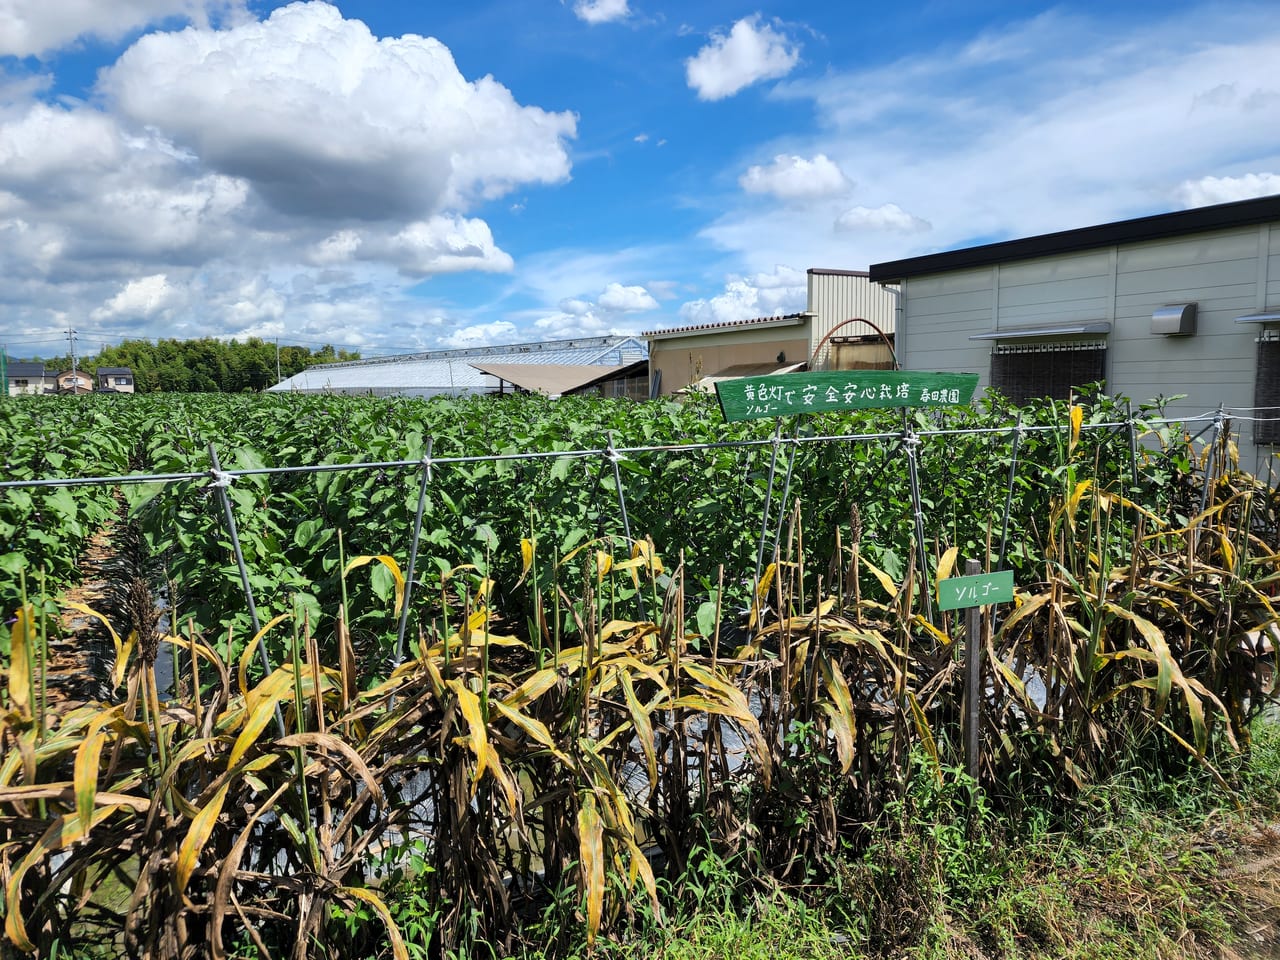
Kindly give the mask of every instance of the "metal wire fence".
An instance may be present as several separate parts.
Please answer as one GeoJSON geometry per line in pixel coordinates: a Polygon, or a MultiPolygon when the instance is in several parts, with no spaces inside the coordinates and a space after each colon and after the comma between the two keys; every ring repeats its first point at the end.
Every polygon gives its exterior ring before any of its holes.
{"type": "MultiPolygon", "coordinates": [[[[971,464],[976,468],[1006,469],[994,568],[1005,568],[1011,518],[1023,444],[1031,436],[1071,430],[1071,424],[1023,424],[1021,414],[1015,422],[992,427],[921,428],[905,417],[901,430],[861,433],[805,434],[798,421],[779,421],[771,437],[734,441],[618,446],[609,433],[596,448],[433,457],[430,441],[422,458],[223,469],[215,444],[208,444],[209,470],[88,477],[53,477],[0,481],[0,490],[96,486],[167,485],[208,481],[207,489],[217,497],[225,530],[233,552],[248,614],[255,633],[261,629],[249,566],[245,558],[229,488],[241,479],[265,476],[296,476],[373,471],[418,472],[418,489],[407,559],[405,594],[398,623],[395,660],[402,656],[422,543],[423,518],[433,481],[444,471],[478,464],[543,463],[550,461],[597,461],[597,481],[609,477],[616,497],[618,533],[627,543],[634,543],[627,480],[619,465],[629,461],[679,457],[686,454],[729,450],[766,457],[763,506],[758,521],[758,544],[754,554],[753,591],[767,560],[777,555],[796,476],[797,453],[818,446],[879,445],[883,457],[882,472],[895,457],[901,457],[908,489],[912,544],[917,556],[928,556],[926,506],[922,494],[920,453],[925,444],[949,444],[961,438],[991,437],[990,464],[971,464]]],[[[1214,457],[1236,422],[1259,420],[1255,410],[1220,409],[1184,418],[1135,418],[1131,407],[1124,419],[1078,425],[1083,434],[1103,432],[1127,444],[1130,480],[1136,485],[1145,450],[1141,434],[1175,426],[1214,457]]],[[[1200,500],[1202,512],[1208,495],[1212,464],[1206,462],[1200,500]]],[[[920,590],[925,618],[934,619],[930,589],[920,590]]]]}

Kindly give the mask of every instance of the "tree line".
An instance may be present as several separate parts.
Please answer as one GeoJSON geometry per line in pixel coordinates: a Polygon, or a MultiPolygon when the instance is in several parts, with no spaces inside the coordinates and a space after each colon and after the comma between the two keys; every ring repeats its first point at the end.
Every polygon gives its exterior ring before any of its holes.
{"type": "MultiPolygon", "coordinates": [[[[301,346],[281,345],[255,337],[241,341],[206,338],[195,339],[126,340],[119,344],[104,346],[96,356],[82,356],[77,359],[78,368],[93,374],[100,367],[127,367],[133,370],[136,392],[238,392],[263,390],[281,380],[287,378],[315,364],[360,359],[358,351],[338,350],[327,344],[317,350],[301,346]]],[[[44,361],[47,369],[59,373],[71,368],[70,354],[44,361]]]]}

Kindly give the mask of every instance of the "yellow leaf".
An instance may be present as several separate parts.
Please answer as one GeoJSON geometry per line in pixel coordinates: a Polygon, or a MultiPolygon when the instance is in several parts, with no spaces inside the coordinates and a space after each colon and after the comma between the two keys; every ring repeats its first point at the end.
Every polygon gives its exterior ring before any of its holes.
{"type": "Polygon", "coordinates": [[[958,546],[951,546],[943,555],[939,561],[936,576],[936,580],[940,583],[941,581],[950,577],[958,556],[958,546]]]}
{"type": "Polygon", "coordinates": [[[1072,405],[1070,412],[1070,424],[1071,428],[1069,446],[1069,454],[1073,452],[1078,445],[1082,423],[1083,413],[1083,408],[1079,405],[1072,405]]]}
{"type": "Polygon", "coordinates": [[[239,688],[243,694],[248,691],[247,676],[248,666],[252,659],[258,645],[267,632],[282,622],[291,618],[291,614],[279,614],[259,630],[246,646],[240,657],[238,665],[238,676],[239,688]]]}
{"type": "Polygon", "coordinates": [[[864,557],[861,560],[861,564],[871,572],[878,580],[890,598],[896,597],[898,588],[887,574],[864,557]]]}
{"type": "Polygon", "coordinates": [[[91,722],[84,738],[77,748],[73,771],[77,814],[83,822],[90,822],[94,810],[98,781],[99,764],[102,750],[107,739],[101,729],[122,714],[122,706],[101,713],[91,722]]]}
{"type": "Polygon", "coordinates": [[[837,662],[823,655],[820,663],[831,701],[821,705],[826,709],[832,721],[832,730],[836,738],[838,754],[841,762],[842,773],[848,773],[852,765],[855,733],[856,728],[851,694],[846,681],[837,662]]]}
{"type": "Polygon", "coordinates": [[[95,811],[87,827],[77,814],[66,814],[54,820],[31,849],[6,880],[5,891],[6,914],[5,919],[5,931],[11,942],[23,952],[34,953],[36,948],[29,938],[20,910],[22,881],[27,871],[54,851],[64,849],[83,838],[92,828],[111,815],[119,808],[111,804],[95,811]]]}
{"type": "Polygon", "coordinates": [[[396,924],[383,900],[373,891],[367,888],[357,887],[341,887],[339,892],[360,900],[369,905],[378,913],[387,931],[391,946],[394,960],[409,960],[409,954],[396,924]]]}
{"type": "Polygon", "coordinates": [[[276,707],[280,700],[293,695],[292,674],[282,669],[278,669],[252,692],[246,704],[246,714],[243,726],[227,759],[227,768],[234,767],[244,755],[257,741],[259,736],[273,717],[276,707]]]}
{"type": "Polygon", "coordinates": [[[1231,571],[1235,571],[1235,552],[1229,540],[1220,533],[1219,538],[1222,556],[1224,561],[1225,568],[1231,571]]]}
{"type": "Polygon", "coordinates": [[[178,895],[182,895],[193,871],[200,853],[204,848],[220,815],[231,782],[229,778],[193,819],[179,850],[175,875],[178,895]]]}
{"type": "Polygon", "coordinates": [[[603,841],[603,824],[598,811],[594,795],[588,792],[583,795],[577,819],[578,823],[580,854],[584,887],[586,895],[588,948],[593,946],[601,921],[605,880],[605,871],[603,841]]]}
{"type": "Polygon", "coordinates": [[[65,608],[79,612],[98,620],[107,631],[112,640],[115,651],[115,663],[112,673],[112,691],[116,690],[123,680],[127,667],[129,656],[136,643],[136,633],[131,632],[127,640],[123,642],[108,619],[103,615],[82,603],[69,601],[64,604],[65,608]]]}
{"type": "Polygon", "coordinates": [[[1089,479],[1078,482],[1069,497],[1067,503],[1067,516],[1072,522],[1080,501],[1083,496],[1092,486],[1093,481],[1089,479]]]}
{"type": "Polygon", "coordinates": [[[524,732],[532,739],[548,749],[554,756],[568,763],[568,758],[558,748],[546,725],[541,721],[531,717],[517,710],[498,700],[491,700],[490,705],[498,713],[524,732]]]}
{"type": "Polygon", "coordinates": [[[600,584],[613,566],[613,557],[604,551],[596,550],[595,555],[597,582],[600,584]]]}
{"type": "Polygon", "coordinates": [[[522,579],[527,575],[532,566],[535,554],[535,541],[531,539],[523,538],[520,543],[522,558],[522,579]]]}
{"type": "Polygon", "coordinates": [[[644,754],[651,791],[658,788],[658,773],[653,729],[648,712],[637,697],[629,671],[619,670],[618,672],[635,733],[640,742],[644,754]]]}
{"type": "Polygon", "coordinates": [[[938,751],[933,734],[923,711],[914,693],[908,690],[907,697],[910,710],[917,733],[926,752],[931,761],[934,774],[939,784],[943,782],[941,765],[938,751]]]}
{"type": "Polygon", "coordinates": [[[403,604],[405,589],[405,580],[399,565],[395,559],[388,555],[365,555],[356,557],[349,561],[343,572],[344,577],[352,570],[375,561],[381,562],[385,568],[391,572],[395,583],[395,596],[394,615],[399,616],[403,604]]]}
{"type": "Polygon", "coordinates": [[[646,539],[637,542],[632,546],[632,559],[642,559],[650,574],[656,576],[665,572],[661,559],[651,548],[650,544],[646,539]]]}
{"type": "Polygon", "coordinates": [[[536,700],[555,686],[559,678],[557,671],[551,668],[546,668],[532,675],[503,700],[504,705],[513,709],[518,709],[536,700]]]}
{"type": "Polygon", "coordinates": [[[23,720],[29,719],[32,715],[31,704],[31,651],[36,642],[35,617],[33,604],[25,604],[17,612],[17,618],[11,630],[11,645],[8,681],[10,706],[23,720]]]}

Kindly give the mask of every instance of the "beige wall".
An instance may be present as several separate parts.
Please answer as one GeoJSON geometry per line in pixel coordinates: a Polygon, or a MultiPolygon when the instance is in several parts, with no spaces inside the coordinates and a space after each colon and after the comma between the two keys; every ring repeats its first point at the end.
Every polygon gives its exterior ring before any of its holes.
{"type": "Polygon", "coordinates": [[[661,370],[661,395],[672,395],[703,376],[710,376],[732,365],[752,363],[774,363],[780,351],[785,354],[786,362],[797,363],[808,360],[808,336],[804,326],[791,326],[755,331],[739,330],[730,335],[719,334],[652,340],[650,347],[650,364],[651,378],[661,370]]]}

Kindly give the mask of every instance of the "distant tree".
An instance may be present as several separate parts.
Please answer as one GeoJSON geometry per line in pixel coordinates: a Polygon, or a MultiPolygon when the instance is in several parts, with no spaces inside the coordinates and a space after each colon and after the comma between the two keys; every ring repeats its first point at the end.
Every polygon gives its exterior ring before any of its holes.
{"type": "MultiPolygon", "coordinates": [[[[275,342],[252,337],[244,341],[226,341],[207,337],[198,339],[126,340],[116,345],[103,346],[96,355],[77,357],[78,368],[93,375],[100,366],[128,367],[133,370],[137,392],[235,392],[264,390],[276,382],[277,355],[275,342]]],[[[279,369],[281,378],[287,378],[315,364],[360,359],[359,352],[339,350],[327,344],[317,350],[299,346],[282,344],[279,349],[279,369]]],[[[71,369],[71,357],[67,355],[44,361],[50,370],[60,372],[71,369]]]]}

